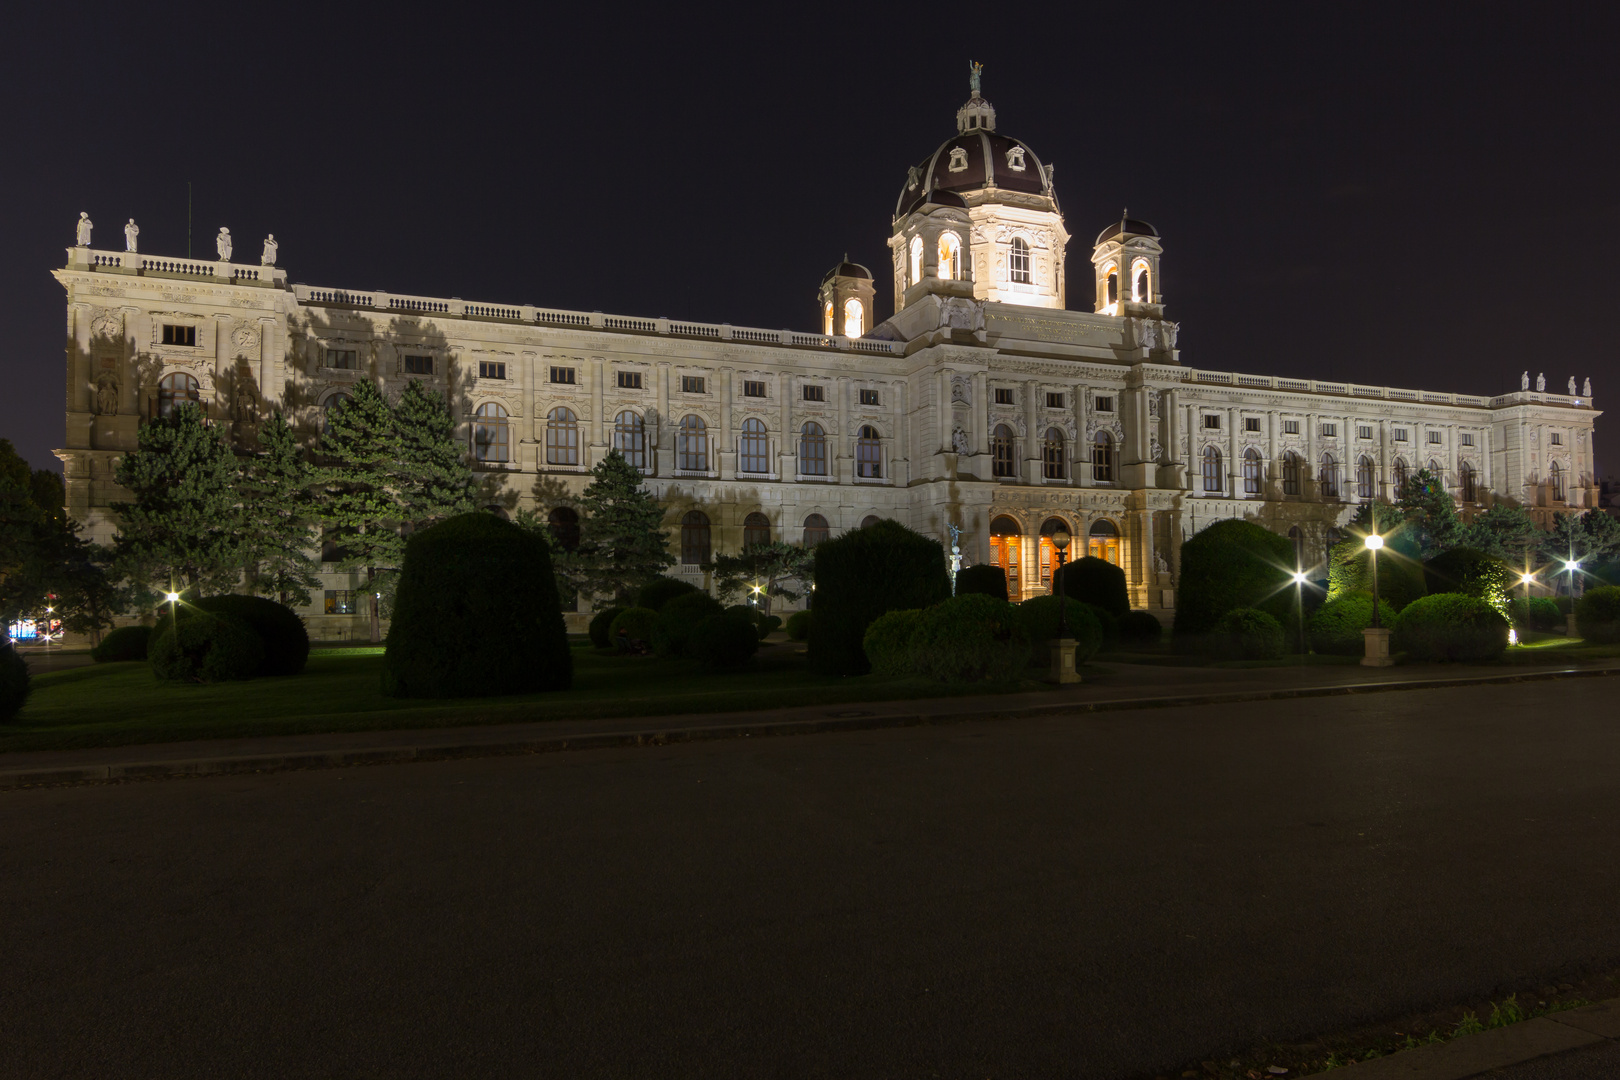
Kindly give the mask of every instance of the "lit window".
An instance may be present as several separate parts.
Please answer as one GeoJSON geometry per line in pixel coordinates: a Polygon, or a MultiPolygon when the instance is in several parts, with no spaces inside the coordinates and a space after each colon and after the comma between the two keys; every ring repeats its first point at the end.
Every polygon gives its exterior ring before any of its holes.
{"type": "Polygon", "coordinates": [[[763,381],[749,380],[745,380],[743,384],[743,396],[748,397],[762,398],[766,397],[766,383],[763,381]]]}
{"type": "Polygon", "coordinates": [[[618,371],[616,374],[618,387],[622,389],[642,389],[642,374],[637,371],[618,371]]]}
{"type": "Polygon", "coordinates": [[[432,355],[405,355],[404,360],[404,370],[405,374],[426,375],[433,375],[434,361],[432,355]]]}
{"type": "Polygon", "coordinates": [[[639,469],[646,469],[646,445],[644,421],[640,415],[629,409],[617,414],[614,427],[614,446],[630,465],[639,469]]]}
{"type": "Polygon", "coordinates": [[[1320,488],[1322,496],[1335,498],[1339,496],[1340,480],[1339,464],[1330,452],[1321,456],[1319,476],[1320,488]]]}
{"type": "Polygon", "coordinates": [[[165,324],[162,327],[162,344],[195,347],[196,343],[196,326],[165,324]]]}
{"type": "Polygon", "coordinates": [[[1282,466],[1282,480],[1283,492],[1285,496],[1299,496],[1301,486],[1302,460],[1297,453],[1290,451],[1284,455],[1282,466]]]}
{"type": "Polygon", "coordinates": [[[825,400],[824,391],[824,386],[819,384],[807,384],[802,387],[802,394],[803,400],[808,401],[821,402],[825,400]]]}
{"type": "Polygon", "coordinates": [[[710,521],[704,513],[695,510],[689,512],[683,517],[681,527],[681,563],[687,565],[699,565],[710,561],[710,521]]]}
{"type": "Polygon", "coordinates": [[[1105,430],[1099,430],[1094,434],[1092,450],[1093,480],[1099,482],[1114,482],[1116,466],[1116,447],[1111,433],[1105,430]]]}
{"type": "Polygon", "coordinates": [[[1102,559],[1116,566],[1120,565],[1120,549],[1118,528],[1110,521],[1102,519],[1093,523],[1089,530],[1087,555],[1102,559]]]}
{"type": "Polygon", "coordinates": [[[834,333],[833,322],[833,303],[829,300],[824,304],[823,320],[824,328],[823,333],[830,336],[834,333]]]}
{"type": "Polygon", "coordinates": [[[864,309],[860,299],[850,298],[844,303],[844,337],[856,338],[864,335],[864,309]]]}
{"type": "Polygon", "coordinates": [[[159,384],[159,405],[158,416],[169,417],[177,407],[184,405],[200,405],[200,384],[196,378],[186,373],[176,372],[163,377],[159,384]]]}
{"type": "Polygon", "coordinates": [[[1205,449],[1202,460],[1202,488],[1207,493],[1217,493],[1222,491],[1224,487],[1222,472],[1222,461],[1220,452],[1216,447],[1210,446],[1205,449]]]}
{"type": "Polygon", "coordinates": [[[358,368],[357,355],[357,349],[345,349],[327,348],[324,353],[325,366],[330,369],[347,370],[354,370],[358,368]]]}
{"type": "Polygon", "coordinates": [[[550,371],[550,383],[557,384],[574,385],[576,382],[575,369],[571,367],[565,367],[551,366],[550,371]]]}
{"type": "Polygon", "coordinates": [[[1065,405],[1065,394],[1049,392],[1045,394],[1046,408],[1062,409],[1065,405]]]}
{"type": "Polygon", "coordinates": [[[819,514],[810,514],[804,519],[803,528],[803,546],[807,548],[813,547],[829,538],[830,528],[826,518],[819,514]]]}
{"type": "Polygon", "coordinates": [[[355,594],[353,590],[324,590],[324,613],[328,615],[352,615],[356,613],[355,602],[355,594]]]}
{"type": "Polygon", "coordinates": [[[764,423],[755,417],[743,421],[739,449],[739,471],[750,473],[765,473],[769,471],[768,462],[768,439],[764,423]]]}
{"type": "Polygon", "coordinates": [[[1003,405],[1010,405],[1014,404],[1014,391],[1009,388],[997,388],[994,392],[994,399],[996,404],[1003,405]]]}
{"type": "Polygon", "coordinates": [[[481,462],[504,463],[509,460],[509,437],[508,414],[505,408],[497,403],[487,403],[477,408],[473,432],[474,451],[475,459],[481,462]]]}
{"type": "Polygon", "coordinates": [[[880,396],[878,391],[873,389],[861,389],[859,392],[859,404],[866,406],[880,406],[880,396]]]}
{"type": "Polygon", "coordinates": [[[799,474],[806,476],[825,476],[827,472],[826,443],[824,431],[820,425],[814,422],[807,422],[802,426],[799,444],[799,474]]]}
{"type": "Polygon", "coordinates": [[[1259,495],[1262,489],[1263,469],[1262,460],[1258,451],[1251,447],[1245,450],[1243,457],[1243,472],[1244,490],[1246,495],[1259,495]]]}
{"type": "Polygon", "coordinates": [[[1095,411],[1103,413],[1110,413],[1114,412],[1114,400],[1112,396],[1100,396],[1095,399],[1095,411]]]}
{"type": "Polygon", "coordinates": [[[500,362],[479,361],[478,377],[483,379],[506,380],[506,363],[500,362]]]}
{"type": "Polygon", "coordinates": [[[567,408],[560,407],[551,411],[548,417],[546,431],[546,461],[552,465],[579,465],[579,431],[575,414],[567,408]]]}
{"type": "Polygon", "coordinates": [[[909,285],[915,285],[921,282],[923,275],[923,261],[924,243],[921,237],[913,237],[909,249],[910,264],[909,269],[909,285]]]}
{"type": "Polygon", "coordinates": [[[1134,302],[1145,303],[1151,302],[1151,288],[1149,266],[1145,260],[1137,260],[1132,267],[1132,298],[1134,302]]]}
{"type": "Polygon", "coordinates": [[[941,234],[938,243],[938,278],[945,280],[955,280],[960,277],[959,268],[960,242],[955,233],[947,231],[941,234]]]}
{"type": "Polygon", "coordinates": [[[1053,427],[1046,430],[1043,442],[1043,478],[1050,480],[1061,480],[1066,478],[1065,436],[1061,429],[1053,427]]]}
{"type": "Polygon", "coordinates": [[[1104,278],[1101,284],[1099,303],[1101,313],[1111,315],[1116,314],[1119,300],[1119,273],[1117,267],[1111,264],[1106,269],[1104,278]]]}
{"type": "Polygon", "coordinates": [[[1031,282],[1030,263],[1030,249],[1028,244],[1023,238],[1014,237],[1012,241],[1009,263],[1010,277],[1013,282],[1027,284],[1031,282]]]}
{"type": "Polygon", "coordinates": [[[743,543],[744,549],[770,543],[770,524],[768,519],[764,514],[757,512],[752,512],[745,517],[743,525],[743,543]]]}
{"type": "Polygon", "coordinates": [[[856,446],[856,476],[862,478],[881,478],[881,445],[879,433],[872,426],[862,426],[859,431],[856,446]]]}
{"type": "Polygon", "coordinates": [[[1009,478],[1015,476],[1014,437],[1010,428],[1005,425],[997,425],[991,437],[992,463],[992,476],[1009,478]]]}
{"type": "Polygon", "coordinates": [[[681,376],[680,389],[682,393],[705,394],[705,378],[696,376],[681,376]]]}
{"type": "Polygon", "coordinates": [[[1376,476],[1374,464],[1368,456],[1363,455],[1357,460],[1356,474],[1357,499],[1370,500],[1375,497],[1376,489],[1376,476]]]}
{"type": "Polygon", "coordinates": [[[682,470],[691,471],[702,471],[708,468],[706,425],[702,419],[695,415],[687,415],[681,422],[677,431],[677,467],[682,470]]]}

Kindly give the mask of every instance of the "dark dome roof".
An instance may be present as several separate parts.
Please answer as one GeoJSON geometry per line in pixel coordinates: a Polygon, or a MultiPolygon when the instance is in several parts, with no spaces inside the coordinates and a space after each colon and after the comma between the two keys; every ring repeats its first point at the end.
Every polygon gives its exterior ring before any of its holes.
{"type": "Polygon", "coordinates": [[[845,260],[826,273],[822,280],[826,281],[834,277],[847,277],[871,280],[873,275],[865,266],[849,261],[846,254],[845,260]]]}
{"type": "Polygon", "coordinates": [[[1159,234],[1151,224],[1139,219],[1133,219],[1128,216],[1128,211],[1124,211],[1119,221],[1110,225],[1100,232],[1095,243],[1099,245],[1108,240],[1116,238],[1127,233],[1155,238],[1159,238],[1159,234]]]}
{"type": "Polygon", "coordinates": [[[899,195],[895,215],[899,219],[924,203],[964,206],[960,193],[974,192],[990,187],[1049,198],[1056,210],[1055,194],[1049,186],[1046,168],[1032,149],[1022,141],[990,130],[978,129],[964,132],[946,141],[929,157],[912,170],[899,195]]]}

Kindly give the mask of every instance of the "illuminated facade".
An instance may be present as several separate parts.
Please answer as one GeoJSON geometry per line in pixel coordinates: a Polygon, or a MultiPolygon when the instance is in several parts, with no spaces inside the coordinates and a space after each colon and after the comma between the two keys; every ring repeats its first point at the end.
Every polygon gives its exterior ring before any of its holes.
{"type": "MultiPolygon", "coordinates": [[[[1529,389],[1488,397],[1185,367],[1174,322],[1166,321],[1158,232],[1127,214],[1101,231],[1092,248],[1089,311],[1067,310],[1066,231],[1048,165],[1026,143],[998,134],[994,110],[976,90],[957,115],[958,133],[905,176],[890,236],[895,315],[878,322],[872,273],[846,259],[823,278],[814,308],[819,334],[291,284],[269,240],[259,263],[234,262],[223,230],[216,262],[94,248],[87,218],[58,278],[67,293],[67,436],[62,450],[70,512],[106,540],[115,463],[145,419],[192,399],[244,443],[273,408],[282,410],[313,441],[326,408],[364,378],[396,396],[407,380],[423,380],[449,396],[492,507],[534,507],[567,533],[590,468],[615,446],[641,469],[666,508],[677,572],[701,581],[704,559],[764,538],[811,542],[888,517],[949,542],[948,525],[961,527],[964,561],[1002,564],[1018,598],[1045,591],[1055,555],[1045,536],[1061,524],[1077,537],[1075,548],[1123,566],[1135,605],[1166,615],[1173,606],[1180,541],[1219,519],[1244,516],[1295,539],[1307,568],[1361,502],[1392,498],[1405,477],[1426,466],[1441,474],[1467,513],[1506,498],[1542,516],[1596,504],[1590,391],[1529,389]]],[[[325,594],[307,614],[317,637],[364,632],[357,578],[327,565],[325,594]]]]}

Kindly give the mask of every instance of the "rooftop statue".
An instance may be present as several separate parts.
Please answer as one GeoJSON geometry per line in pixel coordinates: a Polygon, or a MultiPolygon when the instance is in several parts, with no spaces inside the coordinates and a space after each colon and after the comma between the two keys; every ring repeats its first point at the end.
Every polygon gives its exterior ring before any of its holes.
{"type": "Polygon", "coordinates": [[[77,246],[88,247],[91,242],[93,224],[89,218],[87,212],[81,212],[77,227],[77,246]]]}
{"type": "Polygon", "coordinates": [[[124,229],[124,233],[126,238],[126,251],[130,253],[137,253],[137,240],[140,230],[132,218],[128,220],[124,229]]]}
{"type": "Polygon", "coordinates": [[[272,234],[268,234],[264,242],[261,260],[262,265],[274,266],[276,261],[279,246],[272,234]]]}
{"type": "Polygon", "coordinates": [[[982,63],[974,62],[970,61],[970,86],[973,97],[979,97],[981,93],[981,76],[983,67],[982,63]]]}
{"type": "Polygon", "coordinates": [[[1571,397],[1576,396],[1577,392],[1576,381],[1572,375],[1568,380],[1568,393],[1571,397]]]}
{"type": "Polygon", "coordinates": [[[1528,391],[1530,383],[1528,372],[1526,369],[1521,376],[1521,390],[1528,391]]]}
{"type": "Polygon", "coordinates": [[[216,245],[220,261],[225,262],[230,261],[232,252],[232,240],[228,228],[222,227],[216,239],[216,245]]]}
{"type": "Polygon", "coordinates": [[[1583,389],[1583,396],[1590,398],[1592,394],[1592,390],[1590,377],[1588,377],[1584,380],[1583,389]]]}
{"type": "Polygon", "coordinates": [[[1538,373],[1536,384],[1536,388],[1538,392],[1544,392],[1546,388],[1546,379],[1544,373],[1538,373]]]}

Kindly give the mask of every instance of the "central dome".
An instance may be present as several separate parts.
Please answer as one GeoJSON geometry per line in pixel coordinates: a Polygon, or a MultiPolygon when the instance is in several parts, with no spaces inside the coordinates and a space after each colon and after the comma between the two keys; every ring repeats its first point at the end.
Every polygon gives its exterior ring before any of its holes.
{"type": "Polygon", "coordinates": [[[975,91],[969,101],[957,112],[958,135],[942,143],[934,153],[910,170],[896,205],[896,221],[925,203],[966,206],[970,202],[1003,201],[982,196],[989,192],[1017,193],[1011,201],[1058,211],[1049,168],[1043,164],[1030,146],[1021,140],[995,132],[995,109],[975,91]]]}

